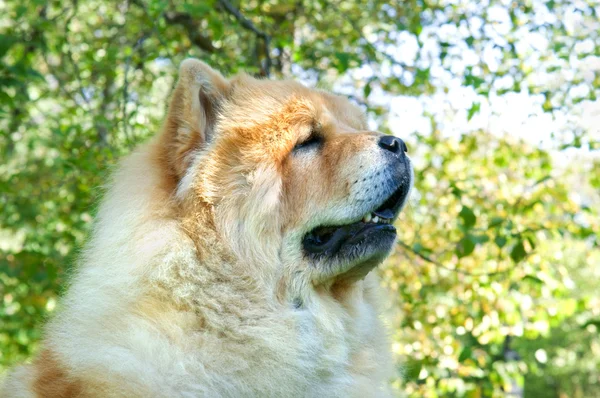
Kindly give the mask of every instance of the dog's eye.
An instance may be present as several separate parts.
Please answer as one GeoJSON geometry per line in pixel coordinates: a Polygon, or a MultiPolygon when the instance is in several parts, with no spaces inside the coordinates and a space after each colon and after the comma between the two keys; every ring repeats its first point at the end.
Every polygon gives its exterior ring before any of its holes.
{"type": "Polygon", "coordinates": [[[318,148],[323,142],[323,137],[314,131],[305,141],[300,142],[296,144],[293,150],[294,152],[307,149],[318,148]]]}

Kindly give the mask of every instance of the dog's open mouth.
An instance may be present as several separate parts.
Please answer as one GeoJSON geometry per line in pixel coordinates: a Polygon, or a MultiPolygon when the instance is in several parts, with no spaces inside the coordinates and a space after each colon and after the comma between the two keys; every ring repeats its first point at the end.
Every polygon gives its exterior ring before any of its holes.
{"type": "Polygon", "coordinates": [[[375,254],[379,251],[387,253],[396,235],[396,230],[392,223],[398,214],[408,193],[408,187],[402,183],[380,206],[366,214],[360,221],[344,225],[318,227],[309,232],[303,239],[304,250],[310,255],[317,257],[327,256],[332,257],[341,252],[344,248],[348,249],[348,254],[352,254],[352,257],[361,257],[368,254],[375,254]]]}

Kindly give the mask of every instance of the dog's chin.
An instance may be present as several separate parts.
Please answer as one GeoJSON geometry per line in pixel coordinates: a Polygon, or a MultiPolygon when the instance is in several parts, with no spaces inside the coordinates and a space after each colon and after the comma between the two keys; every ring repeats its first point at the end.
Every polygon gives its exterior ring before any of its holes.
{"type": "Polygon", "coordinates": [[[367,213],[361,220],[344,224],[322,226],[315,228],[305,235],[302,241],[303,251],[314,266],[319,280],[342,280],[351,282],[363,279],[368,273],[385,259],[390,252],[396,240],[396,230],[393,223],[401,210],[408,196],[409,186],[401,184],[377,207],[367,213]]]}
{"type": "Polygon", "coordinates": [[[367,273],[362,271],[368,271],[383,261],[389,254],[396,240],[396,230],[394,226],[390,225],[378,225],[359,223],[360,231],[342,245],[338,251],[337,256],[338,262],[352,265],[352,269],[344,273],[345,277],[353,275],[364,277],[367,273]]]}
{"type": "Polygon", "coordinates": [[[303,244],[305,252],[315,266],[320,280],[329,280],[333,279],[351,282],[362,279],[374,268],[385,259],[393,247],[396,237],[396,229],[392,224],[367,223],[363,221],[337,227],[327,227],[319,229],[305,237],[303,244]]]}

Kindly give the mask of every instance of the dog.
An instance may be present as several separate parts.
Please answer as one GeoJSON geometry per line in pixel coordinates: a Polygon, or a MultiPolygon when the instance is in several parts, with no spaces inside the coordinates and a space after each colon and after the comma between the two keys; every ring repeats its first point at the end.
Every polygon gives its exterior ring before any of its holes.
{"type": "Polygon", "coordinates": [[[397,234],[393,224],[408,198],[414,176],[404,141],[368,129],[365,114],[345,98],[292,81],[258,80],[244,73],[228,79],[197,59],[183,61],[161,134],[125,158],[116,169],[98,211],[93,230],[59,310],[46,327],[41,352],[30,364],[13,369],[3,386],[1,397],[377,397],[390,395],[387,383],[393,370],[386,332],[378,316],[378,283],[376,273],[370,272],[388,256],[397,234]]]}

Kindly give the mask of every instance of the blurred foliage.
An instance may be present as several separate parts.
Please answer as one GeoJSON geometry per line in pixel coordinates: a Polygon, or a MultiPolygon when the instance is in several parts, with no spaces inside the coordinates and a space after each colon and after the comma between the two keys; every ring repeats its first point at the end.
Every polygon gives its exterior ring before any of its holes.
{"type": "Polygon", "coordinates": [[[524,377],[527,396],[539,397],[564,396],[596,396],[600,393],[598,320],[600,299],[595,282],[600,275],[600,253],[597,236],[600,225],[597,212],[580,206],[568,176],[576,172],[571,168],[562,170],[556,166],[547,152],[510,138],[498,139],[482,133],[465,135],[458,139],[443,139],[436,133],[416,138],[419,178],[415,181],[419,197],[408,211],[401,229],[397,257],[384,268],[384,282],[394,294],[394,352],[400,357],[408,358],[405,371],[412,383],[408,387],[417,396],[429,396],[433,390],[444,396],[499,396],[524,377]]]}
{"type": "MultiPolygon", "coordinates": [[[[179,61],[190,56],[201,58],[227,74],[243,70],[259,76],[295,77],[346,95],[366,109],[373,123],[385,131],[394,131],[389,119],[390,99],[399,96],[427,97],[450,92],[459,85],[477,96],[462,113],[468,121],[481,112],[482,105],[517,92],[534,97],[542,111],[568,121],[576,106],[595,103],[600,90],[600,5],[594,1],[453,1],[437,0],[378,1],[267,0],[240,2],[231,0],[15,1],[0,1],[0,257],[0,369],[23,360],[36,351],[42,322],[54,309],[73,260],[88,231],[101,185],[115,160],[158,130],[179,61]]],[[[600,162],[597,155],[598,141],[584,128],[573,126],[553,134],[553,146],[543,148],[519,138],[478,131],[448,136],[435,109],[426,109],[432,129],[407,137],[416,166],[416,198],[402,217],[397,254],[380,270],[393,304],[388,310],[399,371],[392,385],[412,396],[489,397],[523,389],[528,397],[600,397],[600,296],[596,281],[600,278],[599,219],[600,162]]]]}

